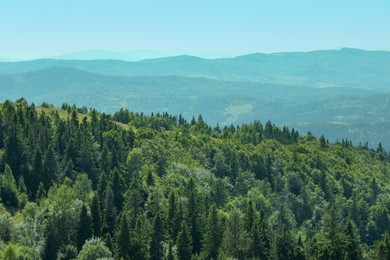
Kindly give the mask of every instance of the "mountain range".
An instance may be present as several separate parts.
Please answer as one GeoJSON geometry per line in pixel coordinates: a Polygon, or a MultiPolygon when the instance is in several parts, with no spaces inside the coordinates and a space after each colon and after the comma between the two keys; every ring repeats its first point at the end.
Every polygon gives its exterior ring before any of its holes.
{"type": "Polygon", "coordinates": [[[122,107],[133,111],[149,113],[166,111],[173,114],[181,114],[188,119],[201,113],[206,121],[214,125],[239,124],[257,119],[264,122],[269,119],[273,122],[303,131],[310,131],[317,135],[324,135],[331,140],[349,139],[356,143],[368,143],[374,147],[380,142],[386,147],[390,147],[390,139],[385,132],[390,125],[390,52],[380,51],[367,51],[346,48],[334,51],[295,52],[266,54],[254,54],[230,58],[208,59],[191,56],[178,56],[144,60],[136,62],[117,60],[79,60],[47,59],[19,62],[0,62],[0,99],[16,99],[22,96],[38,104],[44,101],[59,105],[63,102],[72,102],[80,106],[95,107],[105,112],[114,112],[122,107]]]}

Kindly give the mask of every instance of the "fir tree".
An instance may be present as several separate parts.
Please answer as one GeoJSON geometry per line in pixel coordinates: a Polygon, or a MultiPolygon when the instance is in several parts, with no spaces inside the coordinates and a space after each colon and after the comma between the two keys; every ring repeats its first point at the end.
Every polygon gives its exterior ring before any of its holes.
{"type": "Polygon", "coordinates": [[[154,221],[153,228],[150,245],[149,254],[151,260],[158,260],[163,259],[163,254],[164,256],[162,243],[164,234],[163,225],[159,212],[157,214],[154,221]]]}
{"type": "Polygon", "coordinates": [[[101,231],[101,215],[100,210],[99,199],[97,195],[95,194],[93,199],[91,207],[92,225],[93,229],[93,233],[95,237],[100,237],[101,231]]]}
{"type": "Polygon", "coordinates": [[[118,232],[117,231],[116,244],[116,254],[119,260],[121,258],[125,259],[130,259],[131,253],[131,245],[130,234],[129,225],[125,213],[122,217],[120,228],[118,232]]]}
{"type": "Polygon", "coordinates": [[[91,219],[90,218],[87,211],[87,207],[83,204],[81,211],[79,219],[79,222],[77,236],[77,244],[78,250],[80,250],[84,244],[87,239],[91,238],[93,234],[92,231],[91,219]]]}
{"type": "Polygon", "coordinates": [[[185,222],[183,221],[181,225],[179,234],[178,235],[176,244],[177,246],[177,251],[178,259],[181,260],[191,260],[192,248],[192,243],[191,238],[187,230],[187,228],[185,222]]]}
{"type": "Polygon", "coordinates": [[[219,225],[220,225],[219,220],[218,213],[215,205],[211,206],[207,221],[206,231],[203,243],[203,247],[206,254],[207,259],[217,259],[219,247],[221,243],[221,236],[222,236],[219,225]]]}

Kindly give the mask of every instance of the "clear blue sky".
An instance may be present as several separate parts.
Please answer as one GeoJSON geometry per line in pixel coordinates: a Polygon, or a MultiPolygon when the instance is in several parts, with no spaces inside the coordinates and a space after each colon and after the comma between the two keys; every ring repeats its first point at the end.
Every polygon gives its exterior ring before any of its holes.
{"type": "Polygon", "coordinates": [[[37,54],[52,55],[90,49],[102,49],[118,51],[149,50],[186,50],[202,52],[214,52],[230,55],[259,52],[302,51],[351,47],[371,50],[376,49],[390,50],[390,0],[384,0],[245,0],[195,0],[191,1],[179,0],[147,0],[137,1],[113,0],[109,1],[95,0],[0,0],[0,54],[37,54]]]}

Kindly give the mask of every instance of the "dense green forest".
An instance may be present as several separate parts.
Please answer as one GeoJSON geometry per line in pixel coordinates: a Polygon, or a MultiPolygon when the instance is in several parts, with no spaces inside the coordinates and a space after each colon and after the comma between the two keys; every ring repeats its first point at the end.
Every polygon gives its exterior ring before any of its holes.
{"type": "Polygon", "coordinates": [[[379,143],[376,150],[363,146],[355,146],[348,140],[330,144],[323,136],[318,138],[309,133],[304,136],[292,129],[278,127],[269,122],[255,122],[238,126],[209,127],[200,116],[187,121],[181,116],[165,114],[147,115],[122,110],[110,116],[94,109],[80,108],[64,104],[58,109],[45,103],[40,108],[21,99],[15,102],[5,101],[0,107],[0,255],[2,259],[271,259],[390,259],[390,195],[389,156],[379,143]]]}

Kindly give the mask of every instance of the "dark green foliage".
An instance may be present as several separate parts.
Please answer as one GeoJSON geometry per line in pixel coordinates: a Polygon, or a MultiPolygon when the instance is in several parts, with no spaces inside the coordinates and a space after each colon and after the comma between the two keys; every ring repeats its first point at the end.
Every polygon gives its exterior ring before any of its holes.
{"type": "Polygon", "coordinates": [[[93,234],[90,216],[88,215],[87,208],[84,204],[82,207],[80,216],[79,221],[77,236],[77,246],[79,250],[81,249],[87,239],[91,238],[93,234]]]}
{"type": "MultiPolygon", "coordinates": [[[[282,225],[282,226],[276,235],[276,242],[275,240],[276,247],[276,251],[277,259],[284,260],[290,259],[294,259],[294,250],[296,246],[295,245],[293,237],[290,230],[284,225],[282,225]]],[[[334,258],[337,259],[341,259],[339,258],[334,258]]]]}
{"type": "Polygon", "coordinates": [[[218,250],[221,243],[222,235],[221,229],[220,226],[220,222],[216,206],[214,205],[209,208],[210,209],[207,220],[206,232],[204,237],[203,246],[205,253],[207,259],[217,259],[218,255],[218,250]]]}
{"type": "Polygon", "coordinates": [[[38,200],[46,197],[47,193],[44,186],[42,182],[40,182],[38,188],[37,192],[36,193],[35,198],[38,200]]]}
{"type": "Polygon", "coordinates": [[[388,258],[390,249],[389,189],[388,174],[390,170],[389,155],[383,147],[375,150],[364,147],[354,147],[349,140],[334,144],[310,134],[300,137],[295,130],[280,128],[268,121],[264,126],[258,121],[248,125],[210,128],[200,116],[191,125],[183,119],[164,113],[151,116],[123,111],[117,119],[129,123],[124,125],[113,120],[111,115],[101,114],[95,110],[66,105],[66,111],[52,107],[38,108],[21,100],[15,103],[6,101],[0,107],[0,238],[3,248],[11,242],[16,253],[28,259],[57,259],[107,257],[114,255],[117,259],[299,259],[339,259],[388,258]]]}
{"type": "Polygon", "coordinates": [[[162,243],[164,238],[164,233],[163,224],[159,213],[158,212],[154,220],[153,227],[150,244],[149,251],[149,255],[151,260],[159,260],[163,259],[163,255],[164,255],[162,243]]]}
{"type": "Polygon", "coordinates": [[[103,219],[102,230],[103,234],[108,233],[109,233],[111,237],[114,233],[114,230],[116,222],[116,209],[114,205],[114,194],[112,189],[111,186],[107,186],[105,190],[104,201],[104,210],[103,208],[104,215],[103,219]]]}
{"type": "Polygon", "coordinates": [[[192,243],[190,235],[187,230],[187,227],[185,222],[183,221],[180,227],[180,231],[178,235],[176,244],[177,246],[177,251],[178,259],[181,260],[191,260],[192,250],[192,243]]]}
{"type": "MultiPolygon", "coordinates": [[[[245,234],[242,223],[239,211],[237,209],[233,209],[230,213],[230,215],[226,222],[225,230],[223,236],[223,240],[222,245],[223,251],[227,253],[232,257],[239,259],[243,255],[245,246],[245,234]]],[[[258,240],[254,243],[260,244],[258,240]]]]}
{"type": "MultiPolygon", "coordinates": [[[[329,257],[331,259],[343,259],[345,252],[345,248],[347,245],[347,241],[344,230],[344,223],[341,218],[339,211],[338,212],[333,205],[328,212],[324,215],[323,220],[323,224],[321,232],[318,235],[318,239],[320,247],[319,258],[329,257]]],[[[353,234],[349,234],[350,236],[353,234]]]]}
{"type": "Polygon", "coordinates": [[[112,178],[112,190],[115,191],[114,194],[113,203],[114,201],[114,206],[119,213],[122,209],[123,203],[124,188],[123,187],[124,183],[123,178],[120,174],[118,169],[116,168],[111,172],[112,178]]]}
{"type": "Polygon", "coordinates": [[[188,221],[190,229],[190,233],[192,244],[192,252],[195,254],[199,253],[201,249],[202,244],[201,243],[202,240],[198,214],[198,206],[196,198],[197,194],[196,192],[194,180],[191,178],[188,185],[189,185],[189,197],[190,195],[188,206],[188,221]]]}
{"type": "MultiPolygon", "coordinates": [[[[345,259],[351,260],[355,260],[362,259],[362,250],[360,244],[359,238],[357,234],[355,225],[354,225],[353,221],[349,220],[348,220],[345,232],[346,236],[346,252],[345,259]]],[[[383,259],[387,259],[388,257],[386,258],[381,258],[383,259]]]]}
{"type": "Polygon", "coordinates": [[[380,241],[377,247],[377,255],[378,259],[390,259],[390,241],[389,234],[386,232],[383,237],[382,241],[380,241]]]}
{"type": "Polygon", "coordinates": [[[131,249],[131,243],[130,236],[129,223],[128,223],[126,215],[123,215],[121,220],[120,227],[116,235],[116,255],[118,259],[122,258],[126,260],[126,259],[130,259],[131,254],[132,256],[131,249]]]}
{"type": "Polygon", "coordinates": [[[19,201],[18,196],[18,191],[14,177],[11,169],[9,165],[5,165],[5,173],[0,175],[1,182],[0,183],[1,184],[0,191],[0,196],[1,200],[5,206],[12,208],[17,208],[18,206],[19,201]]]}
{"type": "Polygon", "coordinates": [[[99,200],[97,195],[95,194],[92,202],[91,209],[92,225],[93,235],[96,237],[100,237],[101,231],[101,216],[99,200]]]}

